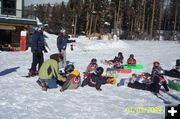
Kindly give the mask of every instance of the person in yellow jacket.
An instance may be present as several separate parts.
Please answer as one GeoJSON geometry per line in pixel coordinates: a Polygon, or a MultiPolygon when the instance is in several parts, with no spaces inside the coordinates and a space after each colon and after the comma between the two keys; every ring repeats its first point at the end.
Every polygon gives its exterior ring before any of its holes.
{"type": "Polygon", "coordinates": [[[64,74],[65,72],[64,76],[66,79],[65,83],[63,84],[61,90],[60,88],[60,92],[64,91],[68,89],[76,89],[81,85],[81,81],[80,72],[76,69],[75,68],[73,64],[70,64],[66,66],[64,70],[64,74]]]}

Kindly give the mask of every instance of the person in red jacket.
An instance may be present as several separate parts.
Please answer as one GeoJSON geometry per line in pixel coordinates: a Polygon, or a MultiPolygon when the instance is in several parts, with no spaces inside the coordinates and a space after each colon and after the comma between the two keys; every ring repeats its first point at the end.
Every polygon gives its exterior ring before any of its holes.
{"type": "Polygon", "coordinates": [[[135,59],[133,54],[131,54],[128,59],[127,62],[127,64],[136,64],[136,59],[135,59]]]}

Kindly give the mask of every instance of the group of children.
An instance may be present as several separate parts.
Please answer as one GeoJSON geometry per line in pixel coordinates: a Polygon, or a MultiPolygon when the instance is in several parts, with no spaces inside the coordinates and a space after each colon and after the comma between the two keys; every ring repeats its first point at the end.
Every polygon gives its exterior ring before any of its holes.
{"type": "Polygon", "coordinates": [[[153,66],[151,74],[147,73],[143,74],[138,76],[134,74],[132,74],[132,77],[127,79],[121,79],[119,83],[117,85],[118,87],[124,85],[128,86],[129,87],[137,89],[146,90],[153,92],[155,95],[160,96],[159,89],[160,91],[161,86],[163,86],[166,92],[169,93],[170,93],[167,83],[167,82],[164,77],[163,75],[165,75],[169,76],[167,72],[173,72],[171,76],[175,77],[177,76],[175,75],[180,76],[180,59],[178,59],[177,58],[176,63],[175,67],[171,70],[169,71],[162,69],[161,65],[160,67],[160,62],[157,61],[153,62],[153,66]]]}
{"type": "MultiPolygon", "coordinates": [[[[90,62],[87,67],[86,71],[84,73],[82,84],[81,81],[80,72],[76,69],[75,68],[73,64],[69,64],[64,67],[66,68],[60,69],[59,68],[59,64],[62,60],[59,55],[61,54],[57,53],[50,56],[50,59],[44,62],[41,67],[39,71],[39,78],[37,82],[42,88],[42,90],[47,91],[48,88],[57,88],[57,84],[61,86],[60,92],[61,90],[61,92],[67,89],[76,89],[80,86],[84,87],[85,86],[87,85],[91,87],[95,87],[98,91],[101,91],[101,85],[108,84],[115,84],[115,80],[114,77],[111,77],[103,76],[104,68],[98,66],[96,58],[92,58],[90,62]]],[[[155,61],[154,63],[153,61],[153,66],[151,74],[147,73],[144,73],[140,75],[134,74],[131,75],[133,76],[127,79],[121,79],[119,83],[117,85],[118,87],[124,85],[125,85],[132,88],[151,91],[157,95],[159,95],[159,91],[162,85],[169,94],[169,89],[167,85],[167,81],[165,79],[163,75],[167,75],[168,73],[167,74],[168,71],[161,68],[160,63],[161,62],[155,61]]],[[[123,62],[123,56],[121,52],[119,52],[117,56],[112,60],[108,60],[111,62],[116,66],[118,64],[122,64],[123,62]]],[[[171,70],[169,71],[172,72],[180,72],[180,59],[177,59],[175,67],[171,70]]],[[[131,54],[127,61],[132,64],[136,63],[136,60],[134,59],[134,55],[131,54]]]]}

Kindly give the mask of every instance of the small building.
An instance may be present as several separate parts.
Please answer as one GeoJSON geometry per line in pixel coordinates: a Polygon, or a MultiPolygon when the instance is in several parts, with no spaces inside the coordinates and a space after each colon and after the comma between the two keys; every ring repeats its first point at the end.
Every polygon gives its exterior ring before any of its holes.
{"type": "Polygon", "coordinates": [[[36,19],[35,12],[30,11],[26,11],[24,7],[24,0],[0,0],[0,46],[2,46],[6,44],[10,44],[12,46],[17,48],[20,47],[21,37],[21,31],[29,31],[29,29],[33,26],[37,25],[36,19]]]}

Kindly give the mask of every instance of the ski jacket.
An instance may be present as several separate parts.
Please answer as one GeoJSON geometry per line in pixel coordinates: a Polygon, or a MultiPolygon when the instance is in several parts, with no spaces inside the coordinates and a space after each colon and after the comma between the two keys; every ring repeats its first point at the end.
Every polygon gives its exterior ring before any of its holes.
{"type": "Polygon", "coordinates": [[[94,87],[98,90],[99,90],[102,84],[106,84],[106,80],[109,78],[105,77],[104,77],[100,75],[98,75],[95,73],[89,73],[87,78],[83,80],[82,85],[82,86],[89,85],[90,87],[94,87]]]}
{"type": "Polygon", "coordinates": [[[132,58],[128,58],[127,63],[128,64],[136,64],[136,59],[132,58]]]}
{"type": "Polygon", "coordinates": [[[66,79],[62,77],[59,73],[59,66],[57,61],[53,59],[48,59],[50,60],[46,60],[42,65],[39,71],[39,78],[43,80],[48,80],[54,78],[55,78],[61,81],[65,81],[66,79]]]}
{"type": "Polygon", "coordinates": [[[46,43],[42,33],[36,31],[32,36],[31,38],[30,36],[29,46],[30,44],[31,50],[33,53],[39,53],[43,51],[44,49],[45,51],[45,45],[46,43]]]}
{"type": "Polygon", "coordinates": [[[118,62],[122,64],[123,64],[123,58],[121,57],[116,57],[113,59],[113,63],[118,62]]]}
{"type": "Polygon", "coordinates": [[[67,44],[68,43],[76,42],[73,40],[68,40],[68,36],[58,36],[57,39],[57,47],[59,50],[63,49],[61,50],[66,50],[67,44]]]}
{"type": "Polygon", "coordinates": [[[178,71],[179,73],[180,71],[180,66],[176,65],[172,68],[178,71]]]}
{"type": "Polygon", "coordinates": [[[67,89],[74,89],[78,88],[81,84],[81,80],[80,73],[77,69],[74,69],[71,73],[67,75],[67,78],[64,84],[63,85],[61,90],[63,91],[67,89]]]}
{"type": "Polygon", "coordinates": [[[163,76],[164,70],[160,67],[154,67],[153,66],[151,75],[152,77],[159,76],[157,77],[163,76]]]}

